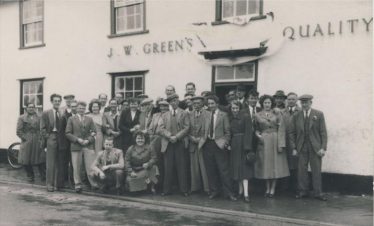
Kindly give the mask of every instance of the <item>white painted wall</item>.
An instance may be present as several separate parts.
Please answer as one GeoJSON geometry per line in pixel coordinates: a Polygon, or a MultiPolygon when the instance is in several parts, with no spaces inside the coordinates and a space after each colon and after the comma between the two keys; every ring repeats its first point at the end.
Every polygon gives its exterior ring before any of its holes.
{"type": "MultiPolygon", "coordinates": [[[[180,95],[184,95],[184,85],[190,81],[196,82],[198,92],[211,89],[211,66],[203,62],[188,50],[178,52],[146,55],[141,50],[145,43],[179,40],[191,36],[189,23],[205,21],[212,22],[215,16],[215,0],[198,1],[194,0],[182,1],[173,0],[167,1],[148,0],[146,12],[148,34],[116,38],[108,38],[110,30],[109,1],[79,1],[45,0],[45,39],[46,47],[23,50],[19,50],[18,3],[6,3],[0,6],[0,147],[4,148],[16,140],[15,127],[19,109],[19,79],[46,77],[44,84],[44,109],[50,108],[48,97],[54,92],[64,94],[73,93],[80,99],[88,101],[102,92],[111,93],[111,79],[108,73],[138,70],[147,70],[145,86],[146,93],[153,97],[162,96],[166,85],[173,84],[180,95]],[[123,45],[133,45],[138,55],[124,56],[123,45]],[[107,56],[111,47],[113,51],[113,57],[107,56]]],[[[277,90],[294,91],[300,94],[309,92],[315,96],[314,107],[323,111],[327,122],[329,137],[328,153],[324,160],[323,171],[347,174],[371,175],[373,171],[372,146],[371,136],[372,132],[372,25],[368,33],[360,20],[354,35],[345,30],[342,35],[313,37],[301,39],[297,37],[294,41],[287,40],[279,51],[274,55],[259,61],[258,90],[262,93],[272,94],[277,90]]],[[[341,20],[345,21],[344,29],[348,28],[346,19],[371,19],[372,5],[371,1],[264,1],[264,12],[273,11],[280,30],[288,25],[296,28],[300,25],[310,24],[313,28],[319,22],[324,32],[328,22],[337,23],[341,20]]],[[[233,25],[218,25],[217,30],[231,30],[233,25]]],[[[259,21],[249,25],[253,31],[263,22],[259,21]]],[[[234,28],[239,32],[242,27],[234,28]]],[[[198,45],[195,39],[194,46],[198,45]]]]}

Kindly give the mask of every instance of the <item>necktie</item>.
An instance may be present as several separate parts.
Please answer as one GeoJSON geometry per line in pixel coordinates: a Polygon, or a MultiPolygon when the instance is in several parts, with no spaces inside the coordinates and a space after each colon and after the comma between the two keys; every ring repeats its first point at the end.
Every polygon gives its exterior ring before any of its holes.
{"type": "Polygon", "coordinates": [[[55,112],[55,126],[57,131],[61,130],[60,129],[60,124],[58,114],[56,110],[55,112]]]}
{"type": "Polygon", "coordinates": [[[306,110],[304,113],[304,130],[307,131],[308,131],[309,127],[309,118],[308,113],[306,110]]]}
{"type": "Polygon", "coordinates": [[[173,116],[176,116],[176,110],[173,110],[173,116]]]}
{"type": "Polygon", "coordinates": [[[196,115],[195,116],[196,118],[200,116],[200,111],[196,111],[196,115]]]}
{"type": "Polygon", "coordinates": [[[292,116],[293,112],[293,108],[291,106],[289,109],[289,112],[292,116]]]}
{"type": "Polygon", "coordinates": [[[117,131],[118,129],[117,121],[118,115],[115,115],[114,120],[114,130],[117,131]]]}
{"type": "Polygon", "coordinates": [[[213,140],[214,126],[214,117],[215,111],[213,111],[211,116],[210,129],[209,134],[210,138],[212,138],[213,140]]]}

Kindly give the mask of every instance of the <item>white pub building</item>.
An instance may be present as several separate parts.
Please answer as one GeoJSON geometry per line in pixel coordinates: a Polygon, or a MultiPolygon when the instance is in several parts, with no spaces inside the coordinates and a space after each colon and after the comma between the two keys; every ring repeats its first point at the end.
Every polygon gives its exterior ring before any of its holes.
{"type": "Polygon", "coordinates": [[[372,89],[373,57],[372,53],[373,23],[371,0],[149,0],[0,0],[0,148],[6,148],[12,143],[18,141],[16,134],[17,117],[23,112],[24,103],[30,101],[35,103],[40,111],[50,108],[49,96],[53,93],[74,94],[78,100],[89,101],[104,92],[111,96],[116,92],[122,92],[128,97],[144,93],[154,98],[163,96],[166,85],[173,84],[181,97],[185,94],[185,83],[194,82],[198,92],[212,90],[221,98],[231,89],[241,84],[247,87],[257,89],[260,94],[274,94],[277,89],[300,94],[308,93],[314,95],[313,106],[325,113],[329,139],[327,152],[323,164],[324,176],[338,185],[336,178],[352,179],[338,184],[342,189],[357,184],[372,190],[373,158],[373,141],[372,130],[373,106],[372,89]]]}

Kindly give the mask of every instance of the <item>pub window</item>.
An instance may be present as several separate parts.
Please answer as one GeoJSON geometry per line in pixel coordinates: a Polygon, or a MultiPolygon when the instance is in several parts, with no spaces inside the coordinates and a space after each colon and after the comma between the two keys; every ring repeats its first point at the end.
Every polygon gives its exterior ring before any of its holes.
{"type": "Polygon", "coordinates": [[[43,15],[44,11],[43,6],[43,0],[20,0],[20,18],[21,24],[20,33],[20,37],[21,43],[20,41],[21,48],[34,47],[39,46],[43,46],[44,39],[43,30],[43,15]]]}
{"type": "Polygon", "coordinates": [[[111,21],[112,25],[111,34],[112,36],[134,34],[143,33],[147,32],[145,29],[145,0],[111,0],[111,21]]]}
{"type": "Polygon", "coordinates": [[[21,104],[20,113],[23,114],[24,110],[27,105],[27,104],[34,103],[38,113],[41,114],[43,110],[43,79],[32,79],[30,80],[21,80],[21,104]]]}
{"type": "Polygon", "coordinates": [[[216,0],[216,21],[220,21],[231,18],[245,16],[254,16],[250,18],[252,19],[261,19],[266,18],[263,14],[263,0],[216,0]]]}
{"type": "Polygon", "coordinates": [[[140,71],[142,72],[131,72],[119,73],[111,74],[112,76],[112,96],[114,96],[114,94],[118,92],[122,93],[125,98],[132,98],[144,93],[145,91],[144,86],[145,78],[144,73],[145,75],[145,71],[140,71]]]}
{"type": "Polygon", "coordinates": [[[242,64],[233,66],[213,66],[212,88],[213,92],[218,96],[222,105],[227,105],[228,103],[226,98],[226,94],[231,90],[235,90],[238,85],[245,86],[247,91],[253,89],[257,90],[257,81],[258,61],[254,61],[242,64]]]}

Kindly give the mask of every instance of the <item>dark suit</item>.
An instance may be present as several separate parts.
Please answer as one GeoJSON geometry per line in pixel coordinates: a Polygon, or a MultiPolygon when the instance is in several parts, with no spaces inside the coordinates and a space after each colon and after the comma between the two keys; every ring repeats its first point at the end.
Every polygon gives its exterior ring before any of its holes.
{"type": "Polygon", "coordinates": [[[219,177],[222,184],[223,190],[226,195],[233,195],[232,186],[232,181],[230,177],[229,170],[229,166],[228,153],[226,150],[226,144],[229,144],[230,138],[230,124],[229,119],[227,113],[217,110],[216,114],[217,114],[215,122],[214,131],[214,138],[210,137],[210,133],[212,112],[209,112],[208,116],[205,120],[204,132],[204,136],[200,139],[198,147],[203,149],[203,155],[207,173],[209,183],[210,191],[214,193],[219,193],[219,177]]]}
{"type": "Polygon", "coordinates": [[[187,173],[186,148],[185,150],[185,138],[188,134],[190,126],[188,113],[178,107],[175,117],[172,111],[167,112],[162,114],[159,127],[160,127],[160,133],[162,137],[161,144],[161,151],[164,155],[164,167],[165,173],[164,178],[163,193],[171,193],[172,181],[173,177],[175,168],[176,168],[180,191],[184,193],[188,192],[187,173]],[[171,143],[170,141],[171,136],[177,136],[177,143],[171,143]],[[173,122],[176,124],[173,126],[173,122]]]}
{"type": "Polygon", "coordinates": [[[309,189],[308,168],[308,164],[310,163],[312,173],[314,194],[316,196],[320,195],[322,191],[321,178],[321,170],[322,158],[316,153],[322,149],[326,150],[327,146],[327,133],[324,116],[322,112],[311,108],[308,119],[304,117],[304,111],[300,111],[293,116],[291,125],[290,134],[290,146],[293,150],[296,149],[299,155],[298,168],[298,187],[301,192],[305,192],[309,189]]]}
{"type": "Polygon", "coordinates": [[[59,175],[58,170],[58,154],[60,151],[61,142],[64,138],[64,132],[62,129],[62,119],[61,115],[57,109],[59,119],[56,122],[60,125],[55,125],[55,113],[53,109],[51,109],[43,112],[40,124],[41,134],[46,141],[47,152],[46,157],[46,184],[48,190],[54,190],[54,188],[59,188],[61,185],[57,182],[61,180],[57,178],[59,175]],[[58,131],[57,128],[61,128],[58,131]]]}
{"type": "MultiPolygon", "coordinates": [[[[113,131],[116,132],[120,131],[119,128],[120,120],[121,116],[120,113],[117,113],[117,115],[113,117],[113,115],[111,115],[111,112],[106,112],[108,113],[104,113],[103,118],[103,122],[102,127],[103,125],[104,132],[106,136],[113,136],[113,131]]],[[[119,136],[115,137],[114,138],[114,147],[123,151],[123,145],[121,133],[119,136]]]]}
{"type": "MultiPolygon", "coordinates": [[[[65,134],[64,134],[61,140],[59,156],[58,157],[59,160],[58,165],[58,170],[59,174],[58,178],[59,178],[58,184],[63,185],[65,180],[69,180],[72,170],[70,170],[69,166],[69,164],[71,168],[71,159],[70,142],[66,136],[65,134]]],[[[62,123],[61,121],[62,126],[61,127],[62,131],[65,131],[67,124],[68,119],[72,116],[72,113],[70,113],[66,110],[65,110],[62,115],[62,123]]]]}
{"type": "Polygon", "coordinates": [[[253,112],[251,112],[248,105],[247,106],[242,108],[241,112],[245,114],[249,115],[250,119],[251,119],[253,128],[252,137],[252,150],[257,150],[257,142],[258,140],[254,132],[256,130],[255,115],[263,110],[259,107],[255,107],[254,109],[256,110],[253,112]]]}
{"type": "Polygon", "coordinates": [[[94,143],[95,141],[93,135],[91,134],[96,133],[96,128],[92,118],[84,115],[80,117],[76,115],[69,118],[68,121],[65,132],[67,137],[71,143],[70,148],[71,149],[72,163],[74,172],[74,181],[76,189],[81,187],[81,172],[82,158],[84,155],[84,162],[87,175],[90,183],[93,187],[98,186],[89,175],[91,175],[90,172],[91,166],[95,159],[94,143]],[[80,139],[89,141],[88,145],[82,145],[77,141],[80,139]]]}
{"type": "Polygon", "coordinates": [[[119,124],[119,128],[121,132],[121,136],[122,146],[124,153],[126,153],[127,149],[132,145],[134,144],[134,140],[133,135],[130,131],[134,126],[139,124],[139,121],[140,111],[137,110],[135,113],[134,119],[132,119],[131,112],[130,110],[126,111],[123,111],[121,114],[119,124]]]}

